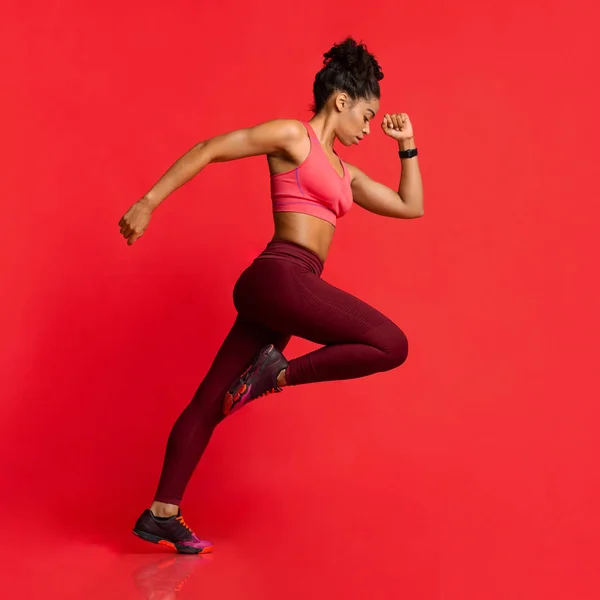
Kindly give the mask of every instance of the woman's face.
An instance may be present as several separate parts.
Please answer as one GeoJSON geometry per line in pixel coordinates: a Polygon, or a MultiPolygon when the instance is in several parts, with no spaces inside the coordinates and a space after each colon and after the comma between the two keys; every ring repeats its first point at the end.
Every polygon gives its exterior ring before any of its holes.
{"type": "Polygon", "coordinates": [[[359,144],[364,137],[370,133],[370,122],[376,115],[379,109],[379,99],[373,98],[368,100],[364,99],[360,99],[356,101],[349,100],[345,94],[341,94],[336,103],[340,110],[339,114],[338,127],[336,127],[336,136],[341,143],[346,146],[350,146],[354,144],[359,144]],[[341,100],[341,96],[345,96],[345,100],[341,100]]]}

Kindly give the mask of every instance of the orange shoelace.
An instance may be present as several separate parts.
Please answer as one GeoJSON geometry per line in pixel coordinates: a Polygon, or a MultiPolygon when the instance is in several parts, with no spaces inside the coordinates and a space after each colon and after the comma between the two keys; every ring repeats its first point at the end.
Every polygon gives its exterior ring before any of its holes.
{"type": "Polygon", "coordinates": [[[183,517],[184,516],[178,516],[176,519],[176,521],[180,522],[190,533],[193,533],[192,529],[188,526],[183,517]]]}

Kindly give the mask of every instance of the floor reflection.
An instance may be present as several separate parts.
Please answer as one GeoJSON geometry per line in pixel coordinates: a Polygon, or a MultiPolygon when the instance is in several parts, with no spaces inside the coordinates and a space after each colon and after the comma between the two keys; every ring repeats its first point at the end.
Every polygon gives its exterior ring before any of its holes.
{"type": "Polygon", "coordinates": [[[191,555],[175,554],[167,556],[155,557],[147,556],[143,558],[139,556],[141,564],[132,571],[133,583],[140,593],[142,598],[150,600],[173,600],[199,568],[210,563],[213,558],[209,555],[191,555]]]}

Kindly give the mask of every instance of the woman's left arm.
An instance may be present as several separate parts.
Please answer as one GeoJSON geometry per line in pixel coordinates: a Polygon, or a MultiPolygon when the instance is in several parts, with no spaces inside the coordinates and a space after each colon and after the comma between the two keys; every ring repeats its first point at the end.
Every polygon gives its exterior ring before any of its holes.
{"type": "MultiPolygon", "coordinates": [[[[348,165],[352,177],[351,183],[354,202],[365,209],[379,215],[405,219],[417,218],[423,216],[424,212],[422,181],[417,156],[411,158],[401,159],[402,165],[400,182],[398,192],[372,179],[352,165],[348,165]]],[[[384,133],[398,142],[399,150],[415,149],[413,129],[409,117],[404,113],[399,114],[385,115],[382,124],[384,133]]]]}

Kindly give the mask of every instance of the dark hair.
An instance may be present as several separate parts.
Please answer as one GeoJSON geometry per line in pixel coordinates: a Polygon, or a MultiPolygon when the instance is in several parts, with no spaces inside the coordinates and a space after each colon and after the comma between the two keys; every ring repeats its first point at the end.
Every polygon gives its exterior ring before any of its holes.
{"type": "Polygon", "coordinates": [[[314,113],[320,112],[333,92],[346,92],[352,100],[380,98],[380,90],[379,81],[384,77],[380,67],[374,56],[370,54],[363,43],[357,43],[352,37],[348,37],[342,42],[334,45],[324,56],[324,67],[316,75],[313,87],[314,104],[311,108],[314,113]]]}

